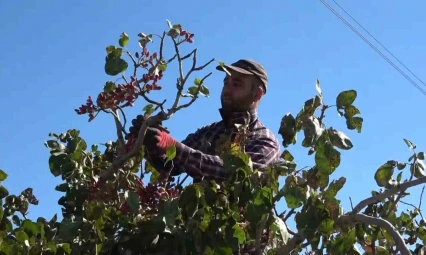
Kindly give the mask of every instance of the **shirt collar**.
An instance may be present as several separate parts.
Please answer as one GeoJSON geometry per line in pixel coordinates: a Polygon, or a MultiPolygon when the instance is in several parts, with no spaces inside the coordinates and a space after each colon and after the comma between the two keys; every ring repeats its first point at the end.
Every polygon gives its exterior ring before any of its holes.
{"type": "Polygon", "coordinates": [[[251,124],[257,120],[257,109],[252,109],[248,111],[233,112],[231,113],[226,114],[222,108],[220,108],[219,111],[223,121],[224,121],[226,127],[227,126],[228,127],[234,124],[244,124],[244,119],[249,115],[250,115],[250,119],[249,124],[251,124]]]}

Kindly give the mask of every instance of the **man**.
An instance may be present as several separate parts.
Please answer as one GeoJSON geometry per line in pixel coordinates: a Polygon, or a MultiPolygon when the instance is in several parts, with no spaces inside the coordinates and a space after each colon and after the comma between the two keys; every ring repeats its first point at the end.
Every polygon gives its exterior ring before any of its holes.
{"type": "Polygon", "coordinates": [[[181,142],[176,141],[171,135],[151,126],[147,131],[144,141],[148,154],[148,160],[159,172],[164,169],[165,152],[167,147],[171,145],[176,145],[176,156],[172,162],[173,170],[171,174],[176,175],[186,172],[196,182],[202,178],[220,181],[227,178],[227,173],[223,166],[223,161],[215,153],[215,143],[221,134],[235,134],[236,130],[234,124],[243,124],[248,112],[250,117],[248,140],[245,145],[245,151],[251,158],[255,169],[261,169],[279,160],[280,145],[274,135],[259,119],[257,115],[257,108],[262,97],[267,92],[267,74],[263,66],[254,61],[242,59],[230,65],[224,65],[225,70],[220,65],[215,68],[220,71],[228,71],[225,77],[221,95],[222,108],[219,109],[222,120],[200,128],[194,133],[190,134],[181,142]]]}

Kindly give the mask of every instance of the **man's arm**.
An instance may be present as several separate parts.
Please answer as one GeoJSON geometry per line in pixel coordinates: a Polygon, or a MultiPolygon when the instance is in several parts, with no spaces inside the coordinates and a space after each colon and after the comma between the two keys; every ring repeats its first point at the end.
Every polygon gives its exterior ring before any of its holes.
{"type": "MultiPolygon", "coordinates": [[[[150,153],[145,147],[145,157],[148,162],[158,171],[166,171],[172,169],[171,175],[175,176],[185,172],[185,168],[178,164],[174,163],[175,160],[169,162],[164,166],[166,159],[166,155],[162,154],[154,153],[156,152],[150,153]]],[[[200,150],[202,145],[202,139],[209,129],[213,124],[211,124],[198,129],[196,132],[189,134],[183,141],[179,142],[187,147],[197,150],[200,150]]]]}
{"type": "MultiPolygon", "coordinates": [[[[194,178],[199,178],[203,176],[210,177],[214,179],[226,179],[227,176],[226,171],[223,166],[223,162],[219,156],[205,154],[199,150],[194,149],[182,143],[176,142],[177,155],[173,161],[175,165],[183,166],[187,174],[194,178]]],[[[253,140],[248,143],[245,148],[247,153],[251,158],[254,169],[263,169],[271,163],[277,160],[279,152],[279,146],[276,140],[268,137],[263,137],[253,140]]]]}

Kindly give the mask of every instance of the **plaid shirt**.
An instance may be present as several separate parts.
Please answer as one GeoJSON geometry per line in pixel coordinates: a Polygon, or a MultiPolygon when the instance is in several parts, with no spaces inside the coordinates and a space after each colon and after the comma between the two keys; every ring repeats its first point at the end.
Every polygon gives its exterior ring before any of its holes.
{"type": "MultiPolygon", "coordinates": [[[[235,127],[227,128],[221,110],[222,121],[212,123],[199,129],[194,133],[190,134],[181,142],[176,142],[176,155],[172,162],[171,168],[173,167],[172,175],[177,175],[185,172],[196,181],[200,180],[204,176],[205,179],[223,180],[227,178],[226,171],[223,166],[223,162],[219,156],[215,155],[215,149],[216,141],[222,133],[232,134],[236,131],[235,127]]],[[[277,162],[280,158],[280,146],[275,136],[257,117],[257,111],[254,110],[250,112],[250,118],[248,139],[245,144],[245,151],[251,158],[254,169],[263,169],[269,164],[277,162]]],[[[157,170],[162,171],[158,168],[164,169],[165,154],[158,158],[153,155],[149,155],[150,161],[157,170]]],[[[242,124],[248,112],[238,112],[232,114],[231,124],[242,124]]]]}

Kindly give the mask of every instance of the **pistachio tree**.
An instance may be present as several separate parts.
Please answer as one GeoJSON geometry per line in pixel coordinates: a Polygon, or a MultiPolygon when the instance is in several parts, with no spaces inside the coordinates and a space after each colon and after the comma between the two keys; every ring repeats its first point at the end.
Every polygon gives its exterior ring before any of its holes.
{"type": "MultiPolygon", "coordinates": [[[[194,43],[194,35],[181,25],[167,21],[168,29],[160,34],[138,34],[137,39],[140,49],[132,54],[125,46],[132,40],[124,31],[118,39],[118,44],[106,46],[104,73],[119,79],[107,81],[95,99],[91,97],[76,110],[77,114],[88,117],[88,121],[96,121],[97,114],[110,114],[118,137],[112,141],[106,141],[101,145],[88,145],[77,128],[50,134],[45,146],[50,152],[47,166],[53,176],[61,178],[62,183],[51,188],[62,194],[58,202],[62,212],[61,220],[55,215],[31,219],[27,217],[28,207],[39,203],[31,188],[27,188],[21,194],[11,195],[5,186],[0,185],[0,254],[212,254],[415,254],[425,254],[426,225],[420,205],[409,204],[409,211],[397,210],[403,198],[409,195],[409,188],[426,183],[424,159],[424,152],[418,151],[414,142],[404,139],[411,151],[408,160],[399,159],[385,160],[373,175],[378,187],[369,197],[345,209],[336,197],[347,181],[343,175],[333,180],[330,175],[340,172],[341,151],[350,150],[354,146],[347,133],[361,134],[364,121],[355,103],[358,93],[354,90],[342,91],[327,105],[318,80],[315,85],[317,94],[305,101],[298,114],[287,113],[277,122],[284,149],[280,161],[270,165],[265,169],[255,169],[250,157],[244,152],[244,143],[247,136],[247,125],[238,125],[235,140],[223,134],[217,141],[217,154],[222,158],[229,177],[223,182],[208,180],[183,185],[188,176],[171,177],[169,171],[159,171],[145,160],[144,135],[150,125],[167,130],[165,124],[175,114],[192,105],[200,96],[208,98],[209,90],[205,81],[212,74],[204,71],[215,59],[198,64],[197,49],[185,53],[181,52],[181,45],[194,43]],[[151,95],[162,91],[164,75],[176,75],[176,95],[170,102],[152,100],[151,95]],[[315,166],[299,168],[289,148],[298,144],[298,135],[303,138],[300,143],[314,159],[315,166]],[[346,124],[347,130],[338,130],[325,123],[325,115],[335,110],[346,124]],[[137,100],[146,102],[141,113],[132,118],[126,115],[126,109],[133,106],[137,100]],[[172,62],[178,63],[174,74],[169,67],[172,62]],[[190,62],[188,72],[183,71],[184,61],[190,62]],[[286,209],[282,213],[276,210],[279,203],[286,209]],[[141,175],[149,174],[149,182],[145,183],[141,175]],[[294,221],[296,229],[289,228],[289,221],[294,221]]],[[[167,160],[173,160],[177,150],[173,146],[166,149],[167,160]]],[[[0,182],[4,181],[9,174],[0,169],[0,182]]]]}

